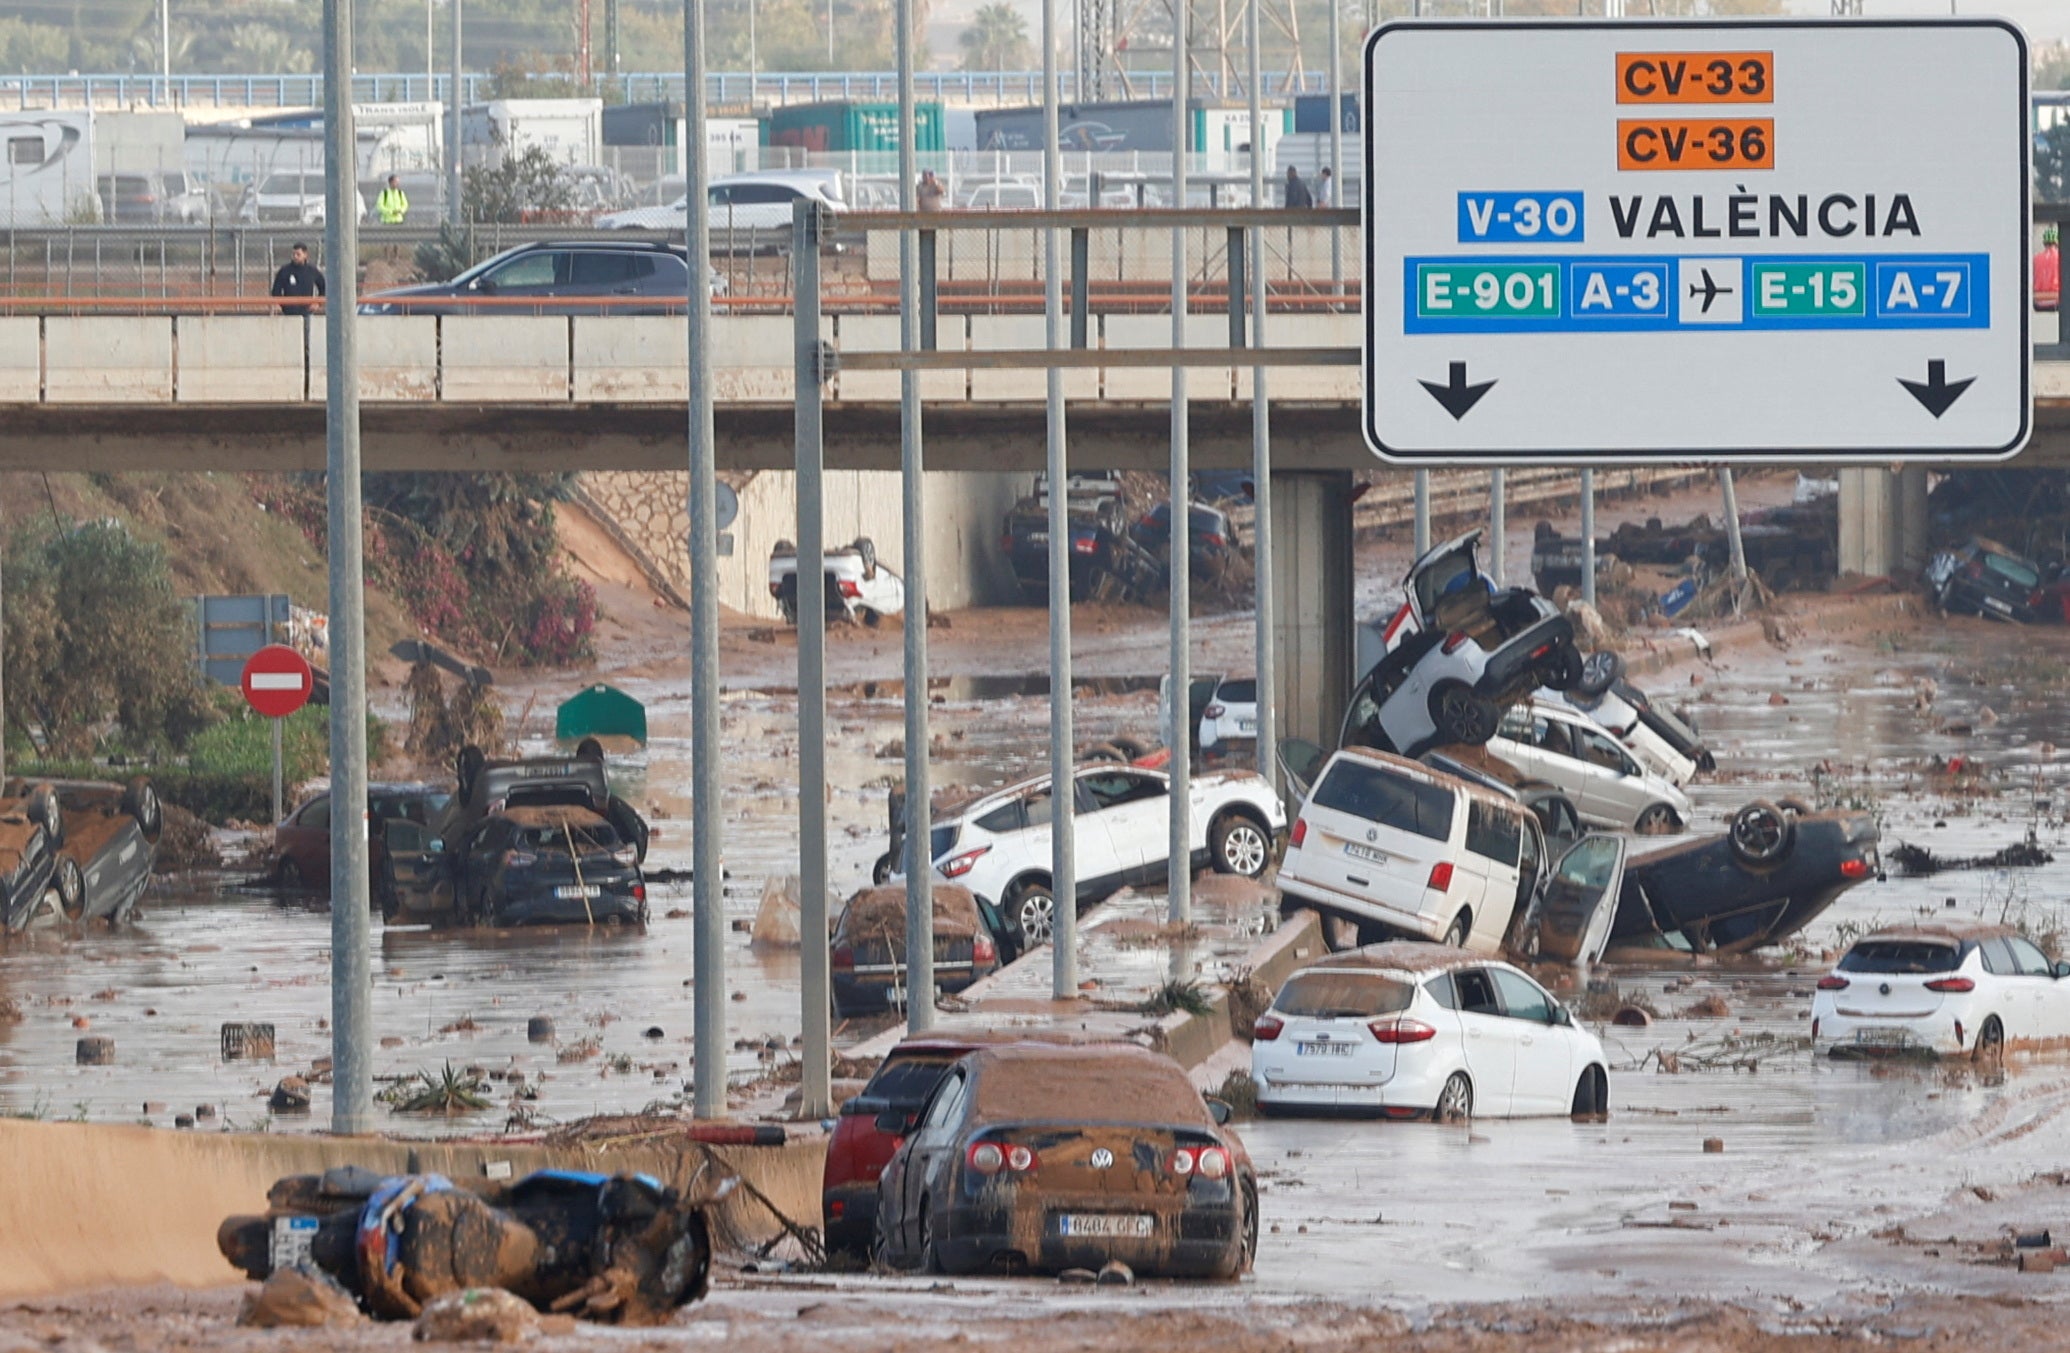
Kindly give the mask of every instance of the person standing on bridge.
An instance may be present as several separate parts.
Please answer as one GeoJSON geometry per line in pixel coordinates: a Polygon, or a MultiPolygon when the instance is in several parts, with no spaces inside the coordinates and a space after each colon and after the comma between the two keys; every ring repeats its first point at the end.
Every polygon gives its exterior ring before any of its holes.
{"type": "Polygon", "coordinates": [[[377,197],[376,209],[380,223],[391,226],[403,224],[409,205],[408,198],[400,186],[398,176],[391,174],[387,180],[387,185],[377,197]]]}
{"type": "Polygon", "coordinates": [[[1284,206],[1288,209],[1305,209],[1313,207],[1314,203],[1310,189],[1301,179],[1295,166],[1290,164],[1287,169],[1284,192],[1284,206]]]}
{"type": "Polygon", "coordinates": [[[308,314],[315,308],[314,299],[326,295],[324,274],[309,260],[307,245],[298,241],[292,246],[290,260],[277,271],[270,292],[271,296],[282,299],[281,312],[285,314],[308,314]]]}
{"type": "Polygon", "coordinates": [[[938,212],[945,209],[946,190],[931,168],[922,172],[915,191],[916,208],[922,212],[938,212]]]}
{"type": "Polygon", "coordinates": [[[1335,207],[1335,187],[1332,168],[1324,166],[1320,171],[1312,196],[1314,207],[1326,209],[1335,207]]]}

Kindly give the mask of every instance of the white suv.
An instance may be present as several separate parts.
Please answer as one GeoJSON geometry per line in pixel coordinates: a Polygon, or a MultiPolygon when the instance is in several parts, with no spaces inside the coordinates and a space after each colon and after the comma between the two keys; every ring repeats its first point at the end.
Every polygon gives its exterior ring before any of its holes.
{"type": "Polygon", "coordinates": [[[1689,798],[1676,784],[1643,767],[1629,750],[1589,716],[1549,700],[1540,699],[1508,709],[1495,736],[1487,745],[1490,752],[1531,778],[1550,782],[1571,797],[1584,821],[1643,834],[1666,834],[1681,831],[1691,822],[1693,811],[1689,798]]]}
{"type": "MultiPolygon", "coordinates": [[[[929,845],[936,878],[961,885],[996,906],[1023,929],[1030,945],[1048,941],[1052,930],[1055,906],[1051,878],[1051,783],[1045,776],[999,790],[935,820],[929,845]]],[[[1131,884],[1163,884],[1169,862],[1169,779],[1162,771],[1104,764],[1079,768],[1074,775],[1075,851],[1078,899],[1081,906],[1131,884]]],[[[1270,782],[1251,772],[1225,771],[1191,778],[1191,852],[1194,863],[1208,863],[1218,872],[1260,877],[1270,865],[1274,838],[1287,821],[1270,782]]]]}
{"type": "Polygon", "coordinates": [[[1909,1052],[1996,1059],[2010,1046],[2060,1047],[2070,1034],[2070,963],[2052,963],[2040,949],[2010,927],[1972,922],[1927,921],[1878,929],[1857,941],[1830,974],[1818,981],[1811,1012],[1813,1049],[1837,1055],[1909,1052]]]}

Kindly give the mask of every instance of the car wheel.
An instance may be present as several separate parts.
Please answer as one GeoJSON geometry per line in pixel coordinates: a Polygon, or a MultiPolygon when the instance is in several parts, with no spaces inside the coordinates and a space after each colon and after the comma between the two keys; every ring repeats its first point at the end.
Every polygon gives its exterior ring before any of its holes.
{"type": "Polygon", "coordinates": [[[1604,650],[1590,653],[1582,662],[1580,677],[1573,689],[1575,693],[1590,698],[1600,698],[1624,673],[1624,665],[1621,655],[1604,650]]]}
{"type": "Polygon", "coordinates": [[[1147,755],[1152,749],[1150,744],[1143,740],[1129,735],[1119,735],[1109,740],[1109,744],[1122,753],[1127,760],[1132,761],[1147,755]]]}
{"type": "Polygon", "coordinates": [[[887,851],[878,857],[872,868],[872,881],[874,886],[884,886],[889,880],[896,867],[896,860],[893,852],[887,851]]]}
{"type": "Polygon", "coordinates": [[[1441,943],[1456,948],[1464,946],[1471,931],[1471,916],[1468,910],[1462,909],[1454,919],[1446,931],[1441,943]]]}
{"type": "Polygon", "coordinates": [[[1577,650],[1570,645],[1562,645],[1544,671],[1542,684],[1556,691],[1571,691],[1582,678],[1584,668],[1583,661],[1577,650]]]}
{"type": "Polygon", "coordinates": [[[1793,816],[1800,817],[1809,815],[1815,811],[1811,805],[1800,798],[1794,797],[1785,797],[1776,801],[1776,806],[1793,816]]]}
{"type": "Polygon", "coordinates": [[[53,884],[63,916],[70,921],[79,921],[84,915],[86,902],[83,876],[76,862],[69,858],[62,858],[58,861],[53,877],[53,884]]]}
{"type": "Polygon", "coordinates": [[[1026,883],[1013,890],[1007,908],[1010,917],[1020,925],[1029,946],[1046,943],[1052,938],[1055,918],[1055,902],[1050,886],[1039,883],[1026,883]]]}
{"type": "Polygon", "coordinates": [[[1258,1203],[1258,1193],[1254,1183],[1246,1182],[1242,1191],[1245,1209],[1242,1255],[1238,1270],[1239,1274],[1251,1271],[1258,1251],[1261,1222],[1258,1203]]]}
{"type": "Polygon", "coordinates": [[[1473,1094],[1471,1081],[1465,1072],[1455,1072],[1450,1076],[1442,1089],[1432,1115],[1434,1121],[1447,1123],[1464,1122],[1472,1117],[1473,1094]]]}
{"type": "Polygon", "coordinates": [[[277,863],[275,876],[277,884],[282,888],[293,889],[303,888],[305,882],[302,870],[296,861],[291,856],[282,856],[277,863]]]}
{"type": "Polygon", "coordinates": [[[470,798],[475,779],[486,764],[487,757],[480,747],[469,743],[456,755],[456,786],[459,798],[464,802],[470,798]]]}
{"type": "Polygon", "coordinates": [[[1973,1050],[1974,1060],[1980,1063],[1995,1065],[2003,1060],[2004,1050],[2004,1032],[2000,1020],[1995,1016],[1990,1016],[1979,1031],[1973,1050]]]}
{"type": "Polygon", "coordinates": [[[54,849],[63,842],[63,814],[56,791],[51,785],[40,785],[31,793],[27,807],[28,818],[43,826],[50,845],[54,849]]]}
{"type": "Polygon", "coordinates": [[[1678,816],[1670,806],[1664,803],[1656,803],[1643,810],[1636,820],[1634,830],[1638,835],[1657,835],[1672,834],[1680,829],[1681,823],[1678,816]]]}
{"type": "Polygon", "coordinates": [[[865,627],[876,629],[881,625],[883,617],[881,613],[871,608],[863,608],[858,612],[865,627]]]}
{"type": "Polygon", "coordinates": [[[1572,1117],[1579,1118],[1607,1116],[1607,1081],[1601,1069],[1592,1066],[1584,1070],[1576,1088],[1570,1112],[1572,1117]]]}
{"type": "Polygon", "coordinates": [[[1210,848],[1214,866],[1218,872],[1256,878],[1264,873],[1270,859],[1270,844],[1265,832],[1251,817],[1238,813],[1230,813],[1217,820],[1210,831],[1210,848]]]}
{"type": "Polygon", "coordinates": [[[1765,800],[1757,800],[1741,808],[1732,818],[1728,838],[1732,852],[1741,863],[1757,868],[1774,864],[1788,853],[1794,835],[1794,820],[1778,806],[1765,800]]]}
{"type": "Polygon", "coordinates": [[[1100,742],[1087,747],[1080,757],[1080,761],[1086,763],[1096,762],[1105,763],[1126,763],[1129,759],[1122,751],[1110,742],[1100,742]]]}
{"type": "Polygon", "coordinates": [[[920,1247],[917,1271],[922,1274],[933,1274],[941,1271],[932,1228],[930,1200],[923,1195],[919,1205],[920,1247]]]}
{"type": "Polygon", "coordinates": [[[120,810],[135,820],[146,841],[155,844],[161,834],[163,823],[162,807],[154,788],[147,779],[139,778],[131,781],[125,789],[120,810]]]}
{"type": "Polygon", "coordinates": [[[1446,742],[1470,745],[1483,745],[1494,736],[1500,721],[1500,712],[1493,703],[1477,695],[1461,681],[1447,681],[1439,685],[1431,694],[1429,708],[1431,719],[1446,742]]]}

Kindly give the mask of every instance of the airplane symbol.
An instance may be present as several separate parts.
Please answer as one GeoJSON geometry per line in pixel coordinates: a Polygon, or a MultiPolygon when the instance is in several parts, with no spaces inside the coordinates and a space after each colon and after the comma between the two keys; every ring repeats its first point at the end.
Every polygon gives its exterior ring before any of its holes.
{"type": "Polygon", "coordinates": [[[1695,283],[1689,285],[1689,294],[1693,298],[1701,295],[1702,301],[1701,313],[1708,313],[1716,296],[1732,294],[1733,288],[1720,286],[1714,281],[1707,267],[1701,270],[1702,280],[1701,286],[1695,283]]]}

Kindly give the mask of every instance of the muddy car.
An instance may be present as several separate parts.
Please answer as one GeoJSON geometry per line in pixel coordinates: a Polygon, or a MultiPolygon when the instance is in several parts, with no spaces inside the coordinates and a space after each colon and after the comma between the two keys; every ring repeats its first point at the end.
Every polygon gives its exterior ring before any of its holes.
{"type": "Polygon", "coordinates": [[[463,1188],[438,1175],[387,1176],[347,1165],[324,1174],[282,1177],[268,1192],[264,1216],[229,1216],[217,1230],[218,1249],[231,1264],[256,1280],[295,1265],[309,1265],[334,1280],[379,1319],[411,1319],[437,1297],[474,1288],[501,1287],[539,1308],[622,1325],[661,1325],[679,1308],[705,1296],[712,1248],[706,1211],[730,1191],[732,1180],[685,1195],[645,1175],[607,1175],[558,1170],[539,1171],[510,1184],[463,1188]]]}
{"type": "MultiPolygon", "coordinates": [[[[826,620],[849,619],[875,627],[886,617],[903,615],[905,589],[900,576],[879,562],[873,541],[864,537],[845,547],[830,548],[823,552],[824,584],[823,604],[826,620]]],[[[784,619],[794,626],[798,620],[797,577],[797,549],[791,540],[777,541],[768,564],[768,587],[784,619]]]]}
{"type": "MultiPolygon", "coordinates": [[[[17,778],[0,785],[0,823],[14,810],[31,817],[38,792],[53,797],[61,823],[50,887],[38,902],[54,903],[52,915],[68,921],[104,920],[117,924],[129,918],[149,881],[155,846],[163,826],[163,811],[151,782],[141,778],[125,783],[65,780],[30,783],[17,778]]],[[[18,917],[10,902],[9,928],[19,928],[42,913],[38,904],[18,917]]]]}
{"type": "Polygon", "coordinates": [[[54,788],[40,784],[0,800],[0,899],[8,931],[21,930],[35,917],[49,910],[68,910],[83,903],[84,883],[76,862],[60,859],[59,850],[63,837],[63,812],[54,788]]]}
{"type": "Polygon", "coordinates": [[[1935,554],[1923,573],[1923,582],[1943,611],[2025,623],[2054,619],[2048,607],[2041,566],[1990,540],[1975,536],[1957,548],[1935,554]]]}
{"type": "Polygon", "coordinates": [[[1875,820],[1866,813],[1839,810],[1814,812],[1800,803],[1756,801],[1737,810],[1725,833],[1692,839],[1631,859],[1626,867],[1611,934],[1612,946],[1639,946],[1699,952],[1739,953],[1787,937],[1810,923],[1846,891],[1882,874],[1875,820]]]}
{"type": "Polygon", "coordinates": [[[1239,1139],[1219,1126],[1227,1107],[1212,1111],[1175,1061],[1144,1049],[1117,1045],[1073,1047],[1020,1043],[974,1051],[942,1077],[919,1121],[879,1179],[875,1238],[880,1258],[895,1266],[942,1272],[1096,1270],[1117,1259],[1144,1275],[1230,1279],[1251,1268],[1259,1236],[1256,1175],[1239,1139]]]}
{"type": "Polygon", "coordinates": [[[1339,746],[1365,746],[1412,756],[1444,743],[1481,744],[1494,737],[1504,710],[1541,686],[1563,692],[1582,680],[1583,666],[1569,619],[1528,588],[1499,588],[1478,569],[1474,552],[1481,533],[1477,530],[1430,551],[1414,564],[1404,582],[1405,603],[1384,631],[1389,651],[1356,686],[1340,729],[1339,746]]]}
{"type": "MultiPolygon", "coordinates": [[[[901,884],[868,888],[851,897],[843,909],[831,941],[831,980],[833,1011],[837,1017],[846,1018],[904,1008],[906,997],[906,889],[901,884]]],[[[933,890],[934,976],[938,993],[956,994],[1010,961],[1000,940],[1007,924],[997,911],[962,887],[937,883],[933,890]]],[[[1020,944],[1011,944],[1013,958],[1018,956],[1020,944]]]]}
{"type": "MultiPolygon", "coordinates": [[[[327,887],[330,876],[331,795],[327,788],[310,795],[275,826],[273,882],[282,888],[327,887]]],[[[426,826],[446,808],[452,798],[451,789],[422,784],[379,783],[368,786],[370,872],[375,879],[383,877],[388,824],[400,821],[426,826]]]]}
{"type": "Polygon", "coordinates": [[[464,748],[457,759],[454,797],[429,826],[405,820],[385,823],[386,867],[375,888],[387,919],[436,924],[643,924],[646,917],[645,883],[640,871],[648,841],[647,825],[630,804],[610,793],[601,748],[587,738],[576,756],[490,761],[475,747],[464,748]]]}
{"type": "Polygon", "coordinates": [[[1995,1060],[2009,1049],[2060,1048],[2070,1044],[2070,963],[2054,962],[2015,928],[1972,921],[1932,921],[1884,927],[1856,940],[1831,973],[1819,980],[1811,1011],[1813,1048],[1836,1057],[1909,1053],[1995,1060]]]}
{"type": "Polygon", "coordinates": [[[1541,697],[1559,702],[1587,715],[1617,738],[1644,766],[1677,786],[1685,785],[1698,774],[1716,771],[1716,759],[1688,718],[1652,699],[1621,676],[1622,664],[1608,653],[1593,653],[1584,660],[1584,669],[1619,673],[1597,689],[1589,680],[1566,693],[1547,692],[1541,697]]]}
{"type": "Polygon", "coordinates": [[[1693,818],[1692,804],[1676,783],[1650,770],[1614,736],[1588,715],[1551,700],[1537,699],[1513,706],[1505,713],[1497,735],[1486,744],[1491,752],[1532,778],[1552,783],[1568,794],[1589,823],[1646,835],[1678,834],[1693,818]]]}

